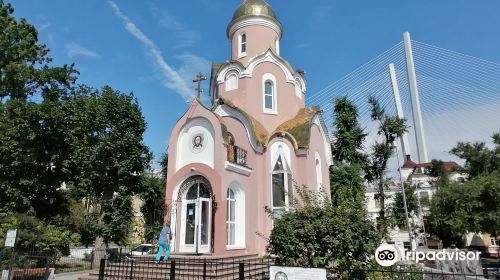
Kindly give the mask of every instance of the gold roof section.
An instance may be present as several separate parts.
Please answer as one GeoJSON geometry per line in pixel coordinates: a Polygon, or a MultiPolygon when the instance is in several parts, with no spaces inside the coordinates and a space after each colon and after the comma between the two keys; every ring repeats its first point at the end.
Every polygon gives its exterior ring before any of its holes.
{"type": "Polygon", "coordinates": [[[278,20],[274,11],[270,5],[264,0],[245,0],[238,8],[235,12],[232,19],[227,28],[228,34],[233,24],[243,19],[253,17],[263,17],[268,19],[274,22],[282,29],[282,25],[278,20]]]}
{"type": "Polygon", "coordinates": [[[301,108],[297,114],[294,118],[283,123],[279,126],[273,134],[279,132],[286,132],[291,135],[292,135],[297,145],[296,149],[307,149],[309,146],[309,142],[311,134],[310,130],[314,116],[322,111],[317,107],[307,107],[305,108],[301,108]]]}

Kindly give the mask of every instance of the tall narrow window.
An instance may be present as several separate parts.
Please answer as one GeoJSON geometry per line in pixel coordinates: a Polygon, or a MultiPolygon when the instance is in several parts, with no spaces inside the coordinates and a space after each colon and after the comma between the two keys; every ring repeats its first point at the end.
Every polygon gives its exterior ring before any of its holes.
{"type": "Polygon", "coordinates": [[[323,184],[322,180],[322,176],[321,161],[318,153],[315,154],[316,160],[315,159],[316,172],[317,186],[317,190],[318,192],[322,191],[323,184]]]}
{"type": "Polygon", "coordinates": [[[247,37],[246,33],[241,33],[239,37],[239,57],[244,56],[246,55],[247,47],[247,37]]]}
{"type": "Polygon", "coordinates": [[[420,195],[420,203],[422,207],[428,207],[430,204],[429,193],[426,191],[421,191],[419,195],[420,195]]]}
{"type": "Polygon", "coordinates": [[[264,95],[265,101],[265,109],[269,110],[273,110],[274,106],[274,86],[272,81],[270,80],[266,80],[265,83],[264,95]]]}
{"type": "Polygon", "coordinates": [[[226,226],[227,240],[226,244],[228,249],[237,249],[245,247],[245,197],[244,192],[241,187],[238,183],[232,182],[227,191],[226,204],[226,226]]]}
{"type": "Polygon", "coordinates": [[[270,73],[265,73],[262,78],[262,85],[263,107],[263,112],[269,114],[277,114],[277,106],[278,102],[277,95],[278,97],[277,88],[277,81],[274,75],[270,73]]]}
{"type": "Polygon", "coordinates": [[[227,245],[233,246],[236,245],[236,200],[234,192],[230,187],[227,192],[227,241],[227,245]]]}
{"type": "Polygon", "coordinates": [[[277,159],[274,165],[272,173],[272,197],[273,211],[275,214],[275,216],[279,216],[282,212],[291,210],[293,195],[293,190],[292,177],[290,171],[282,154],[280,154],[277,159]]]}
{"type": "Polygon", "coordinates": [[[280,43],[279,38],[276,38],[275,41],[275,46],[276,52],[279,56],[280,54],[280,43]]]}

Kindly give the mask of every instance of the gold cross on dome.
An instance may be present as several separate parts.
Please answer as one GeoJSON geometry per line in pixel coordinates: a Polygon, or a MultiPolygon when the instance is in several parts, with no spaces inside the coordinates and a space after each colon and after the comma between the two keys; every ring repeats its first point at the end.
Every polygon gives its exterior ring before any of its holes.
{"type": "Polygon", "coordinates": [[[202,80],[203,81],[207,79],[200,71],[197,75],[195,80],[193,80],[193,83],[197,83],[197,87],[195,88],[196,92],[197,98],[200,99],[201,94],[203,91],[203,89],[201,87],[202,80]]]}

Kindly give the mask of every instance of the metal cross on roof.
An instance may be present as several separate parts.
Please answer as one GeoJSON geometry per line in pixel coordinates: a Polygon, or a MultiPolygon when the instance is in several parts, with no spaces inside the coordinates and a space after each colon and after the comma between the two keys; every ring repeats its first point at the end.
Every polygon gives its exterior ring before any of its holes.
{"type": "Polygon", "coordinates": [[[200,71],[197,75],[195,80],[193,80],[193,83],[197,83],[196,92],[197,98],[200,99],[200,96],[203,91],[203,88],[202,90],[201,85],[202,81],[203,81],[207,79],[200,71]]]}

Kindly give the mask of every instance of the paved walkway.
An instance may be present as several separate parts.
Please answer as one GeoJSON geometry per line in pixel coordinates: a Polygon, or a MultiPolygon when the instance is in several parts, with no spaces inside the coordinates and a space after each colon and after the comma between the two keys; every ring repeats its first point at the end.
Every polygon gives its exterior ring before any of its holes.
{"type": "Polygon", "coordinates": [[[98,270],[86,270],[88,271],[83,271],[66,273],[56,274],[54,279],[59,280],[78,280],[78,278],[84,276],[88,276],[90,272],[96,271],[98,270]]]}

